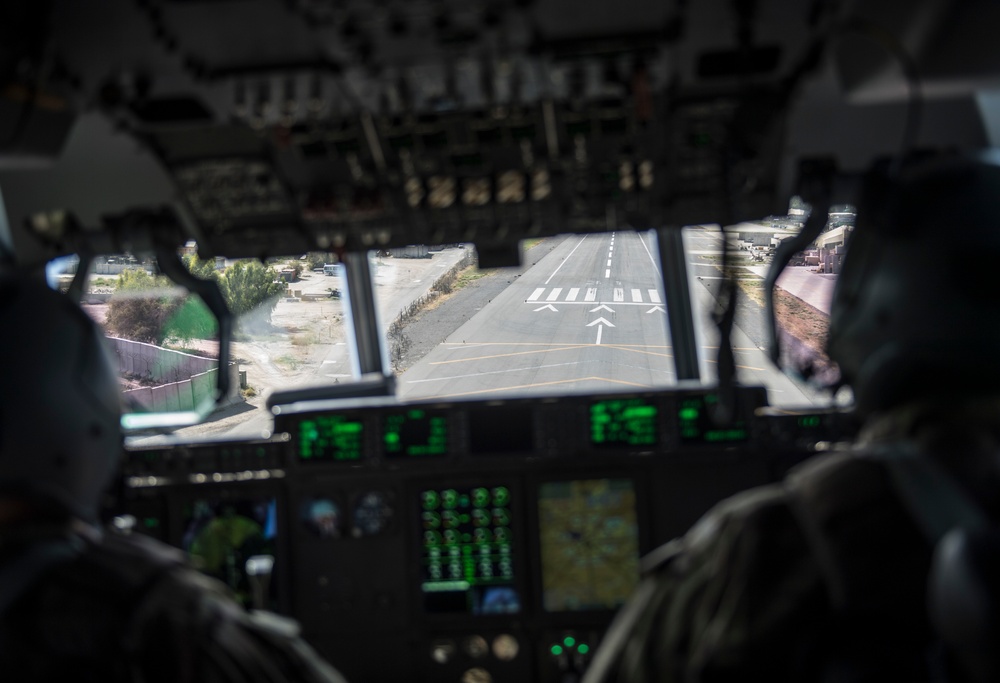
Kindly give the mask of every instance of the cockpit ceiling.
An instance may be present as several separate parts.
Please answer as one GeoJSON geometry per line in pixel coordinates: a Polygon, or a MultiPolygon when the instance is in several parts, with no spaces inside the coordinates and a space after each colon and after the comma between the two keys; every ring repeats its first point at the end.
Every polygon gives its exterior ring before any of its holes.
{"type": "Polygon", "coordinates": [[[988,2],[897,2],[863,3],[786,0],[686,2],[531,0],[456,1],[268,0],[115,0],[94,8],[74,1],[53,2],[49,18],[37,3],[4,3],[6,51],[0,48],[0,76],[8,80],[0,100],[0,184],[21,255],[41,261],[73,245],[50,235],[18,235],[41,212],[68,211],[85,230],[99,230],[124,210],[171,205],[183,230],[208,252],[243,257],[321,249],[359,250],[419,243],[473,242],[500,261],[513,259],[518,239],[549,234],[743,220],[781,212],[798,183],[801,164],[819,156],[854,172],[880,154],[896,152],[911,90],[898,64],[906,53],[925,80],[926,122],[914,139],[921,145],[969,147],[984,143],[973,96],[1000,73],[987,30],[1000,15],[988,2]],[[947,126],[957,110],[969,125],[947,126]]]}

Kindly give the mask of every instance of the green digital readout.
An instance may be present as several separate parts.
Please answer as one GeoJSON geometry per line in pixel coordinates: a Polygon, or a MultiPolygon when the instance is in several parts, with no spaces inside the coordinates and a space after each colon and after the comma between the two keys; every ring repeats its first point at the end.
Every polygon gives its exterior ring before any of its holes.
{"type": "Polygon", "coordinates": [[[520,595],[514,576],[514,553],[513,512],[510,489],[504,486],[481,486],[426,489],[419,494],[422,541],[420,587],[423,594],[425,611],[432,614],[464,613],[469,614],[508,614],[520,611],[520,595]]]}
{"type": "Polygon", "coordinates": [[[364,424],[361,420],[341,415],[323,415],[302,420],[299,424],[298,433],[298,452],[300,460],[313,462],[320,461],[358,461],[362,459],[364,448],[364,424]]]}
{"type": "Polygon", "coordinates": [[[657,420],[658,411],[656,406],[643,399],[634,399],[606,400],[592,403],[590,407],[590,426],[591,444],[596,447],[653,446],[659,442],[659,430],[657,420]]]}
{"type": "Polygon", "coordinates": [[[711,408],[718,400],[717,396],[712,394],[681,399],[677,411],[679,435],[681,443],[716,443],[739,442],[747,440],[748,433],[743,420],[739,419],[728,425],[723,426],[717,425],[709,412],[711,408]]]}
{"type": "Polygon", "coordinates": [[[799,427],[810,428],[821,427],[821,417],[817,415],[807,415],[805,416],[799,416],[797,422],[799,427]]]}
{"type": "Polygon", "coordinates": [[[449,428],[447,414],[419,409],[412,409],[404,412],[386,415],[384,419],[383,441],[386,457],[422,457],[447,455],[449,446],[449,428]]]}

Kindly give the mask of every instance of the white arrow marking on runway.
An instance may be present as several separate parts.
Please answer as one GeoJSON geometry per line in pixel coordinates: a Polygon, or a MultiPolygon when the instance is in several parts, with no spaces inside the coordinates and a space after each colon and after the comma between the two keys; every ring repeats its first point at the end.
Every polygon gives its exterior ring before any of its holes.
{"type": "Polygon", "coordinates": [[[647,311],[647,314],[652,313],[657,311],[661,312],[665,312],[665,309],[659,306],[655,306],[647,311]]]}
{"type": "Polygon", "coordinates": [[[590,312],[596,312],[601,310],[602,308],[610,313],[615,313],[615,311],[606,305],[602,304],[597,307],[593,309],[590,310],[590,312]]]}
{"type": "Polygon", "coordinates": [[[601,343],[602,335],[604,327],[603,325],[599,325],[595,345],[600,345],[601,343]]]}
{"type": "Polygon", "coordinates": [[[555,312],[559,312],[558,311],[552,304],[548,304],[546,305],[533,310],[536,312],[547,309],[550,309],[555,312]]]}
{"type": "Polygon", "coordinates": [[[616,326],[602,317],[587,324],[588,327],[592,326],[596,324],[601,324],[606,325],[609,327],[614,327],[616,326]]]}

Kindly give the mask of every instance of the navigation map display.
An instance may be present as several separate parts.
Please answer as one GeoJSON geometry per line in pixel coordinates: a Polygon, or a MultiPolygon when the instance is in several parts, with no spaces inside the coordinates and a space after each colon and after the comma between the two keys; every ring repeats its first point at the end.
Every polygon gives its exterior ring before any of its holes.
{"type": "Polygon", "coordinates": [[[541,484],[538,497],[543,605],[546,611],[556,612],[616,609],[623,604],[636,585],[639,574],[639,548],[636,497],[632,481],[627,479],[595,479],[550,482],[541,484]]]}
{"type": "Polygon", "coordinates": [[[278,569],[268,564],[267,571],[257,571],[263,557],[274,558],[276,554],[277,504],[273,497],[242,499],[199,498],[185,504],[181,546],[188,554],[194,566],[203,572],[221,580],[229,587],[244,606],[274,610],[276,606],[276,582],[272,570],[278,569]]]}
{"type": "Polygon", "coordinates": [[[514,580],[514,569],[511,494],[506,486],[475,486],[426,489],[420,493],[422,531],[421,583],[425,612],[433,614],[463,613],[479,615],[516,613],[520,611],[520,597],[514,580]]]}

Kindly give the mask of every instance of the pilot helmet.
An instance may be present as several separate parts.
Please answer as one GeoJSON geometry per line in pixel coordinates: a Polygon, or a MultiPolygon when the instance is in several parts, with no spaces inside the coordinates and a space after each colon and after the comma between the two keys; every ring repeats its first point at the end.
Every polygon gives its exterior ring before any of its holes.
{"type": "Polygon", "coordinates": [[[949,155],[909,165],[895,172],[871,172],[867,178],[858,208],[856,229],[852,235],[834,293],[827,346],[830,357],[838,363],[845,383],[853,388],[858,414],[880,413],[912,401],[973,399],[1000,391],[1000,278],[996,275],[1000,256],[1000,153],[994,151],[972,156],[949,155]]]}
{"type": "Polygon", "coordinates": [[[0,355],[3,365],[0,399],[0,496],[28,500],[46,515],[68,515],[92,523],[97,521],[102,496],[116,470],[122,449],[120,425],[120,392],[111,357],[97,324],[67,297],[47,287],[42,279],[30,279],[20,274],[8,273],[0,275],[0,355]]]}

